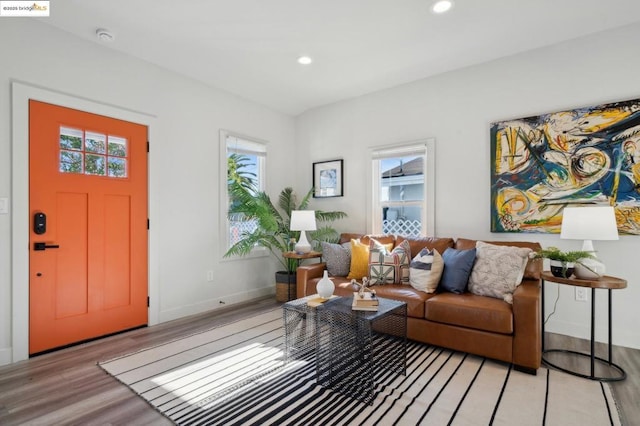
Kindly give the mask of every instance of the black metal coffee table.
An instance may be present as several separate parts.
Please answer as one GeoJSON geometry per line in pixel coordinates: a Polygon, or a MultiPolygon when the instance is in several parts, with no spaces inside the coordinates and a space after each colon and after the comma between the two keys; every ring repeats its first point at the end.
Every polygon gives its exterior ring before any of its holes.
{"type": "Polygon", "coordinates": [[[284,358],[285,364],[294,360],[315,360],[316,340],[315,317],[317,307],[308,306],[309,301],[317,297],[317,295],[291,300],[283,305],[283,319],[285,339],[285,349],[284,358]]]}
{"type": "Polygon", "coordinates": [[[398,374],[406,374],[407,326],[407,310],[406,303],[389,299],[379,298],[379,311],[352,311],[352,297],[341,297],[327,302],[317,307],[315,312],[316,376],[317,383],[368,404],[373,404],[375,387],[375,373],[382,368],[398,374]]]}

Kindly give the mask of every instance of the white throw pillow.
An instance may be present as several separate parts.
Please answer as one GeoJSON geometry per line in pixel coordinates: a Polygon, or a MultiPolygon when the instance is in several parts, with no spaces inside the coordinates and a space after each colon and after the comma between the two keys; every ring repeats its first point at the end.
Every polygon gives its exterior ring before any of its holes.
{"type": "Polygon", "coordinates": [[[439,252],[435,249],[431,250],[424,248],[413,259],[410,264],[410,273],[409,277],[411,286],[418,290],[428,293],[434,293],[438,286],[444,267],[444,262],[439,252]]]}
{"type": "Polygon", "coordinates": [[[495,245],[476,241],[476,259],[468,283],[468,291],[474,294],[502,299],[509,304],[513,303],[513,293],[522,281],[529,254],[533,251],[529,248],[495,245]]]}

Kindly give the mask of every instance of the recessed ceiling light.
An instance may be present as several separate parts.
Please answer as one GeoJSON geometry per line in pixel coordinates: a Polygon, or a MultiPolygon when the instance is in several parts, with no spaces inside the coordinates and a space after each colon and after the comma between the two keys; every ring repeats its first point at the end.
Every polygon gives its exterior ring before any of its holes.
{"type": "Polygon", "coordinates": [[[449,0],[441,0],[436,2],[435,2],[432,7],[432,11],[437,14],[445,13],[446,12],[450,10],[453,6],[453,1],[449,0]]]}
{"type": "Polygon", "coordinates": [[[99,40],[103,42],[111,42],[115,40],[115,35],[109,31],[101,28],[96,30],[96,35],[99,40]]]}
{"type": "Polygon", "coordinates": [[[308,65],[312,63],[313,61],[311,57],[307,56],[300,56],[297,61],[299,62],[297,63],[304,65],[308,65]]]}

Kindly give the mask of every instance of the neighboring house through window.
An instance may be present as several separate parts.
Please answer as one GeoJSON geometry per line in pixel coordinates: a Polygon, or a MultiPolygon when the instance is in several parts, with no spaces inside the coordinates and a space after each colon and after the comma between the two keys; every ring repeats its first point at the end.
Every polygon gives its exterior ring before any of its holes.
{"type": "Polygon", "coordinates": [[[241,239],[243,232],[250,232],[256,229],[257,224],[255,220],[250,220],[238,215],[229,217],[228,213],[230,205],[235,201],[229,196],[228,186],[231,179],[242,179],[249,182],[256,191],[263,191],[265,187],[266,143],[223,130],[220,133],[221,144],[221,181],[221,199],[226,201],[221,203],[221,218],[222,230],[221,234],[225,236],[224,243],[224,253],[230,247],[241,239]]]}
{"type": "Polygon", "coordinates": [[[434,178],[435,174],[434,147],[434,139],[407,144],[376,148],[372,152],[372,233],[394,234],[407,236],[434,235],[435,230],[434,205],[434,178]]]}

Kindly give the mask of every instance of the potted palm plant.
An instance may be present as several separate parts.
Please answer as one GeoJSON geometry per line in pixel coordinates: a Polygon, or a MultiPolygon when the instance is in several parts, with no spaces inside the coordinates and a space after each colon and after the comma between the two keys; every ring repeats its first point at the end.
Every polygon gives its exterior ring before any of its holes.
{"type": "Polygon", "coordinates": [[[570,251],[564,252],[556,247],[549,247],[533,253],[533,258],[546,258],[550,260],[550,269],[552,274],[557,277],[568,278],[573,274],[576,263],[581,263],[580,260],[586,258],[594,258],[593,253],[586,251],[570,251]]]}
{"type": "MultiPolygon", "coordinates": [[[[283,258],[281,254],[292,249],[291,242],[297,240],[300,232],[290,230],[290,219],[292,210],[306,210],[314,190],[309,190],[299,203],[292,188],[288,187],[281,191],[278,198],[277,205],[273,203],[266,192],[256,190],[249,180],[238,178],[244,176],[241,171],[244,163],[242,156],[229,160],[236,162],[228,169],[234,171],[235,176],[229,175],[228,188],[231,200],[229,212],[229,217],[241,217],[245,220],[253,220],[256,225],[252,230],[243,231],[239,240],[228,249],[224,257],[248,255],[257,245],[266,248],[281,264],[284,270],[276,272],[276,280],[284,281],[285,286],[295,285],[296,259],[283,258]]],[[[321,241],[336,242],[339,238],[337,231],[327,224],[308,234],[311,240],[315,250],[319,251],[321,241]]],[[[315,215],[318,223],[329,222],[346,217],[346,213],[339,211],[327,211],[316,210],[315,215]]]]}

